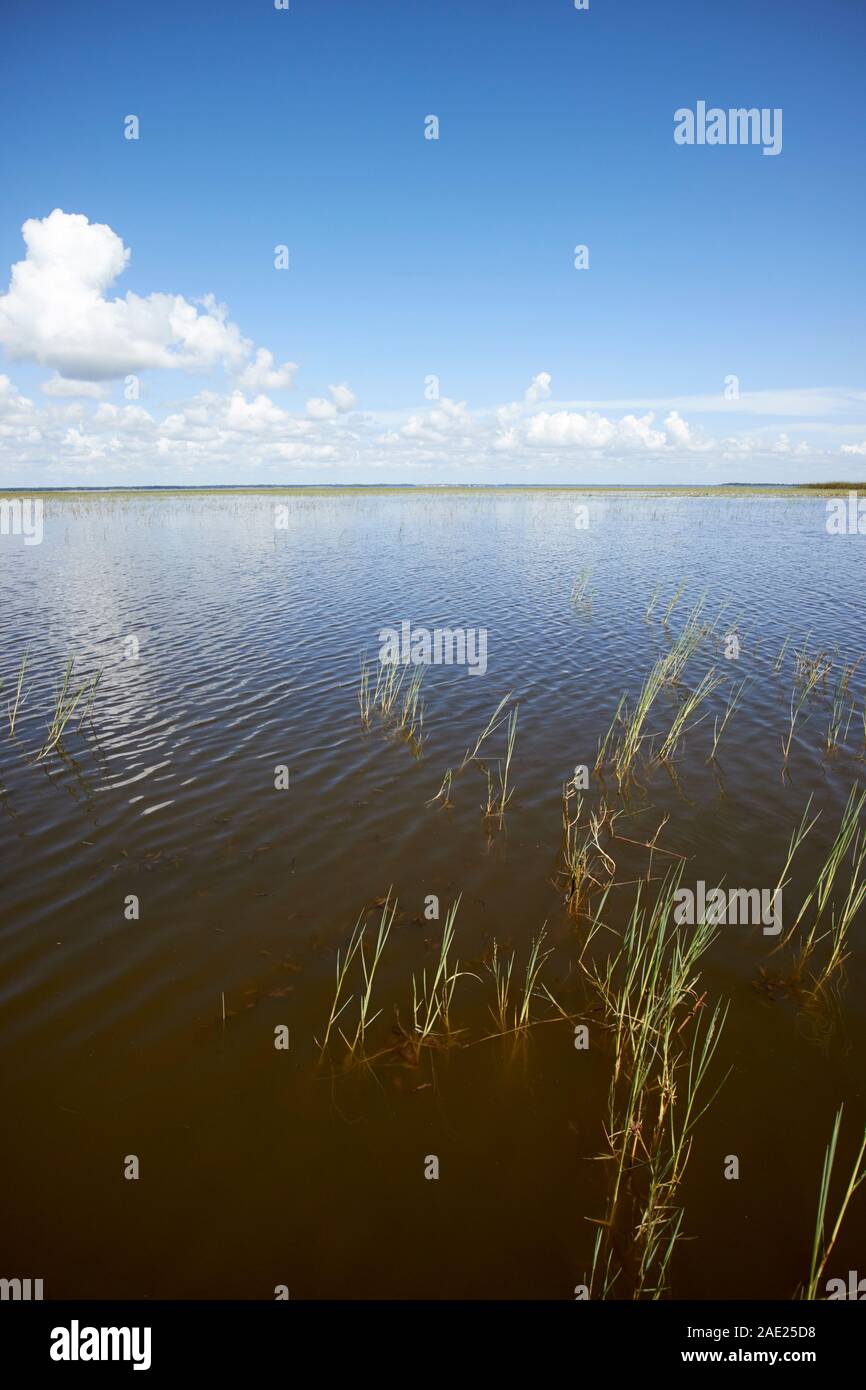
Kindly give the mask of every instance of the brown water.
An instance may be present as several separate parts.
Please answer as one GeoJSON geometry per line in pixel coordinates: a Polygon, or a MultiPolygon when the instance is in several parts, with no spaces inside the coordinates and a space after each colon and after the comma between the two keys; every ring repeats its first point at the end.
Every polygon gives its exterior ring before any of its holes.
{"type": "MultiPolygon", "coordinates": [[[[689,582],[669,624],[674,636],[703,592],[711,620],[725,602],[743,640],[737,661],[708,639],[694,671],[711,662],[746,689],[712,763],[706,760],[727,687],[682,745],[673,768],[643,771],[624,834],[643,840],[669,815],[660,843],[687,857],[683,882],[773,887],[808,797],[822,817],[797,859],[784,902],[788,920],[815,877],[853,783],[863,781],[863,664],[850,682],[855,707],[845,746],[829,757],[822,747],[838,666],[865,653],[864,538],[826,535],[824,501],[547,493],[378,493],[48,498],[41,546],[1,537],[3,702],[12,699],[24,648],[31,659],[14,741],[2,734],[3,871],[0,994],[2,1002],[2,1276],[43,1277],[46,1297],[271,1298],[280,1283],[295,1297],[569,1298],[587,1273],[606,1188],[604,1117],[611,1058],[599,1026],[586,1053],[575,1050],[572,1023],[540,1023],[521,1037],[478,1041],[491,1032],[490,943],[516,950],[518,972],[544,922],[553,951],[542,978],[567,1011],[595,1017],[576,962],[586,929],[566,913],[560,869],[562,786],[580,762],[591,765],[623,690],[634,693],[670,637],[658,617],[682,578],[689,582]],[[423,1050],[418,1067],[397,1052],[344,1071],[340,1044],[323,1066],[316,1061],[333,994],[335,958],[361,912],[393,888],[400,909],[376,978],[368,1053],[388,1048],[411,1016],[411,976],[435,967],[445,910],[460,893],[455,949],[470,977],[457,982],[451,1019],[463,1046],[423,1050]],[[420,753],[377,721],[362,729],[357,699],[359,653],[377,654],[379,629],[401,623],[488,629],[487,674],[443,664],[424,673],[425,737],[420,753]],[[484,778],[472,765],[454,783],[451,808],[427,804],[509,690],[520,700],[512,798],[502,827],[483,818],[484,778]],[[781,750],[795,671],[790,654],[773,670],[786,635],[796,644],[831,650],[835,675],[805,705],[784,778],[781,750]],[[39,761],[56,685],[70,652],[82,674],[104,667],[89,722],[72,721],[61,748],[39,761]],[[588,568],[587,603],[570,603],[574,577],[588,568]],[[275,766],[290,767],[290,790],[274,789],[275,766]],[[275,502],[288,505],[288,529],[274,530],[275,502]],[[427,895],[439,896],[441,920],[424,919],[427,895]],[[426,1156],[440,1159],[439,1181],[424,1179],[426,1156]],[[656,583],[662,590],[652,622],[643,617],[656,583]],[[135,1154],[141,1177],[124,1179],[125,1156],[135,1154]],[[127,896],[139,897],[139,921],[124,918],[127,896]],[[278,1025],[290,1028],[289,1050],[273,1046],[278,1025]],[[574,527],[579,503],[589,504],[589,529],[574,527]]],[[[834,1008],[817,1014],[788,992],[755,988],[773,943],[755,927],[724,926],[704,961],[700,988],[731,1005],[713,1074],[732,1072],[699,1126],[681,1195],[686,1234],[673,1263],[673,1297],[790,1298],[807,1271],[822,1158],[838,1103],[846,1103],[836,1178],[846,1177],[865,1118],[866,959],[860,918],[834,1008]],[[722,1177],[727,1154],[740,1156],[740,1181],[722,1177]]],[[[854,1200],[828,1274],[863,1268],[866,1202],[854,1200]]],[[[617,879],[644,875],[646,851],[618,845],[617,879]]],[[[630,889],[613,895],[612,925],[624,922],[630,889]]],[[[650,724],[669,725],[675,700],[666,695],[650,724]]],[[[591,782],[589,804],[618,792],[591,782]]]]}

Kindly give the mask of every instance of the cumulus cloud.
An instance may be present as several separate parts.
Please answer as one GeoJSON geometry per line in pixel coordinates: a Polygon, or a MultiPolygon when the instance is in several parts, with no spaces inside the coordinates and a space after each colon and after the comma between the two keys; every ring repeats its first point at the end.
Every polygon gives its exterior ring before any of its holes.
{"type": "Polygon", "coordinates": [[[89,222],[86,216],[56,209],[44,219],[28,219],[21,228],[27,251],[25,259],[13,265],[8,292],[0,296],[0,339],[10,357],[54,368],[59,377],[80,383],[97,383],[154,368],[184,369],[198,373],[220,367],[236,375],[249,371],[262,378],[275,375],[291,381],[292,363],[276,369],[271,354],[261,349],[252,361],[253,345],[228,318],[228,310],[210,294],[194,304],[178,294],[158,293],[109,298],[107,293],[130,262],[130,251],[108,225],[89,222]]]}
{"type": "Polygon", "coordinates": [[[56,374],[52,378],[41,384],[40,390],[48,396],[56,398],[87,398],[97,400],[104,399],[110,389],[109,385],[103,382],[89,381],[81,381],[70,378],[65,378],[56,374]]]}
{"type": "Polygon", "coordinates": [[[563,410],[555,412],[541,412],[531,417],[526,428],[526,439],[530,444],[559,447],[570,446],[585,449],[607,449],[613,445],[628,448],[662,449],[667,441],[664,432],[651,428],[654,417],[652,411],[640,418],[630,414],[615,422],[594,412],[583,413],[563,410]]]}
{"type": "MultiPolygon", "coordinates": [[[[379,414],[354,411],[355,396],[345,383],[329,387],[329,397],[313,398],[324,406],[292,415],[261,389],[202,390],[187,400],[162,408],[50,392],[37,406],[17,389],[8,376],[0,375],[0,478],[20,485],[36,475],[48,481],[239,481],[257,476],[274,481],[321,477],[339,468],[353,480],[372,480],[387,470],[390,481],[413,477],[472,480],[575,478],[652,480],[652,467],[658,460],[679,461],[679,478],[685,481],[699,457],[703,468],[734,467],[734,477],[768,478],[822,476],[816,466],[838,468],[839,449],[823,449],[777,429],[754,430],[713,441],[702,434],[676,409],[668,409],[661,424],[651,412],[618,414],[561,407],[539,408],[536,391],[551,386],[539,373],[519,403],[473,411],[466,402],[443,398],[420,411],[379,414]]],[[[866,443],[843,444],[841,454],[866,456],[866,443]]],[[[256,357],[262,373],[275,370],[267,358],[256,357]]]]}
{"type": "Polygon", "coordinates": [[[551,375],[545,371],[534,376],[529,387],[526,391],[524,397],[526,404],[532,406],[550,397],[551,375]]]}
{"type": "Polygon", "coordinates": [[[436,406],[420,414],[411,415],[399,432],[400,436],[407,439],[415,439],[431,443],[438,443],[452,438],[456,435],[464,435],[474,432],[476,426],[465,402],[455,402],[447,397],[442,397],[436,406]]]}
{"type": "Polygon", "coordinates": [[[237,384],[242,390],[263,391],[289,389],[293,384],[294,374],[297,370],[297,364],[287,362],[278,367],[274,361],[273,354],[267,349],[259,347],[253,362],[249,363],[237,377],[237,384]]]}
{"type": "Polygon", "coordinates": [[[306,409],[310,418],[316,420],[327,420],[334,419],[337,415],[349,412],[355,406],[356,398],[354,394],[344,382],[328,387],[332,400],[321,397],[312,398],[307,402],[306,409]]]}

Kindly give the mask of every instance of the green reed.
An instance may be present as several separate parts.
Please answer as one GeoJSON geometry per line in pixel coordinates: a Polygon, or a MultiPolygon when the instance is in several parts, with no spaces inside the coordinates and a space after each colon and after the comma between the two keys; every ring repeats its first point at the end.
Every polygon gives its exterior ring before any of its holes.
{"type": "Polygon", "coordinates": [[[443,807],[450,807],[452,804],[450,800],[450,795],[453,779],[453,771],[449,768],[446,772],[439,790],[434,797],[430,798],[425,804],[432,805],[441,799],[443,807]]]}
{"type": "Polygon", "coordinates": [[[390,888],[383,906],[376,939],[369,960],[365,948],[366,927],[363,913],[359,916],[344,952],[337,950],[336,967],[336,985],[329,1018],[320,1048],[320,1055],[325,1053],[335,1027],[351,1055],[363,1049],[367,1031],[382,1011],[370,1014],[373,986],[376,972],[396,915],[397,902],[391,903],[390,888]],[[355,998],[354,993],[340,1003],[351,967],[356,958],[360,959],[363,983],[359,996],[358,1017],[353,1038],[349,1038],[338,1025],[339,1019],[355,998]]]}
{"type": "Polygon", "coordinates": [[[541,976],[546,962],[553,953],[553,948],[545,948],[546,924],[532,940],[521,987],[513,980],[516,954],[513,950],[507,961],[500,959],[498,944],[494,938],[491,962],[486,966],[494,981],[495,1004],[489,1009],[499,1034],[523,1034],[537,1021],[532,1018],[532,1001],[542,997],[554,1005],[561,1017],[568,1017],[546,987],[540,986],[541,976]]]}
{"type": "Polygon", "coordinates": [[[8,710],[10,736],[14,736],[15,725],[23,694],[23,690],[29,656],[29,648],[23,654],[17,682],[14,704],[8,710]]]}
{"type": "Polygon", "coordinates": [[[673,907],[682,869],[668,876],[655,902],[648,906],[640,884],[622,941],[602,965],[582,965],[597,994],[613,1039],[613,1065],[608,1101],[608,1159],[613,1165],[606,1213],[595,1243],[590,1286],[598,1296],[607,1296],[625,1277],[629,1266],[632,1298],[659,1298],[667,1287],[672,1253],[682,1233],[683,1213],[676,1200],[691,1149],[695,1126],[717,1092],[704,1101],[705,1084],[727,1014],[718,1004],[704,1021],[699,1017],[706,997],[697,993],[699,960],[716,936],[715,927],[700,922],[685,938],[673,922],[673,907]],[[692,1034],[689,1046],[681,1035],[691,1026],[692,1034]]]}
{"type": "Polygon", "coordinates": [[[832,705],[824,743],[825,751],[829,755],[836,751],[840,742],[844,742],[847,737],[853,710],[848,700],[848,667],[841,671],[834,691],[832,705]]]}
{"type": "Polygon", "coordinates": [[[396,662],[380,662],[373,697],[373,703],[378,706],[383,717],[389,717],[393,711],[401,691],[407,668],[396,662]]]}
{"type": "Polygon", "coordinates": [[[360,678],[358,698],[362,724],[366,727],[370,726],[373,704],[373,695],[371,691],[369,661],[362,656],[360,666],[360,678]]]}
{"type": "Polygon", "coordinates": [[[513,794],[513,788],[509,788],[508,781],[516,740],[518,708],[516,704],[509,714],[507,722],[507,743],[505,761],[497,760],[498,787],[494,782],[492,774],[489,769],[486,770],[487,782],[487,802],[484,811],[487,818],[497,817],[501,825],[504,817],[505,809],[513,794]]]}
{"type": "Polygon", "coordinates": [[[662,624],[666,626],[686,587],[687,580],[683,578],[678,585],[662,617],[662,624]]]}
{"type": "Polygon", "coordinates": [[[579,573],[574,582],[571,594],[571,603],[575,606],[580,606],[584,604],[587,589],[591,575],[591,569],[584,569],[579,573]]]}
{"type": "Polygon", "coordinates": [[[720,721],[717,715],[714,720],[714,733],[712,749],[707,762],[715,760],[719,742],[729,721],[739,704],[747,681],[744,679],[739,686],[734,688],[731,693],[720,721]]]}
{"type": "Polygon", "coordinates": [[[423,666],[417,666],[413,672],[403,697],[400,719],[400,728],[406,736],[416,744],[420,744],[423,737],[424,703],[420,695],[424,672],[423,666]]]}
{"type": "Polygon", "coordinates": [[[784,662],[785,655],[790,642],[790,635],[786,635],[781,648],[776,658],[772,669],[776,674],[780,671],[784,662]]]}
{"type": "MultiPolygon", "coordinates": [[[[646,723],[659,696],[666,687],[674,687],[679,684],[687,663],[697,650],[707,631],[706,626],[699,621],[704,602],[702,597],[692,611],[682,631],[668,650],[655,661],[641,688],[633,709],[628,709],[622,702],[617,712],[622,728],[622,733],[613,754],[613,762],[618,781],[622,784],[629,776],[647,737],[646,723]]],[[[604,739],[604,755],[612,736],[613,724],[604,739]]],[[[600,747],[599,759],[603,753],[600,747]]],[[[600,767],[597,759],[596,770],[600,767]]]]}
{"type": "Polygon", "coordinates": [[[458,770],[462,771],[468,763],[476,758],[483,744],[501,725],[507,717],[503,712],[512,697],[510,690],[499,702],[494,712],[484,729],[478,737],[473,748],[466,752],[458,770]]]}
{"type": "Polygon", "coordinates": [[[425,967],[419,981],[412,975],[413,1015],[413,1026],[410,1040],[417,1054],[423,1046],[436,1042],[448,1041],[452,1033],[450,1011],[457,980],[464,977],[479,978],[470,972],[459,970],[459,960],[452,966],[449,959],[454,940],[455,922],[462,895],[459,895],[447,913],[436,967],[429,981],[425,967]]]}
{"type": "Polygon", "coordinates": [[[723,679],[713,668],[702,677],[696,688],[687,692],[678,707],[670,729],[661,746],[658,755],[659,761],[668,761],[675,751],[686,730],[697,725],[705,716],[695,717],[698,710],[705,702],[723,683],[723,679]]]}
{"type": "MultiPolygon", "coordinates": [[[[70,657],[67,662],[63,678],[55,699],[55,706],[52,721],[49,727],[47,740],[36,757],[39,761],[60,744],[64,731],[78,708],[88,689],[88,683],[84,682],[75,692],[71,691],[71,683],[74,670],[74,658],[70,657]]],[[[89,706],[92,701],[101,672],[96,673],[91,683],[89,706]]]]}
{"type": "Polygon", "coordinates": [[[866,1152],[866,1129],[864,1134],[832,1228],[827,1232],[827,1211],[830,1187],[844,1108],[841,1104],[835,1117],[830,1139],[825,1153],[818,1198],[816,1221],[812,1245],[808,1281],[800,1295],[802,1299],[813,1301],[819,1298],[818,1287],[839,1234],[840,1229],[853,1195],[866,1178],[866,1167],[861,1168],[866,1152]]]}

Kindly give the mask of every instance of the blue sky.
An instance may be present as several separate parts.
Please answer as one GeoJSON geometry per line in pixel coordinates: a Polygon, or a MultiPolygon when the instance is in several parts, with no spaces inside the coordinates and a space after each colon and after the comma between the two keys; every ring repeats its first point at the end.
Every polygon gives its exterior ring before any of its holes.
{"type": "Polygon", "coordinates": [[[0,225],[0,295],[25,251],[21,226],[59,209],[108,227],[131,253],[127,268],[100,288],[101,297],[179,295],[191,306],[213,294],[246,342],[296,366],[291,387],[242,384],[240,360],[142,368],[138,402],[123,397],[124,360],[88,359],[85,316],[77,377],[61,362],[62,396],[41,390],[54,375],[51,314],[31,333],[29,304],[0,302],[7,412],[19,433],[0,435],[0,478],[7,482],[484,481],[705,481],[861,477],[866,471],[863,270],[866,8],[852,0],[668,4],[509,0],[292,0],[286,12],[263,0],[48,4],[6,2],[0,48],[3,215],[0,225]],[[672,138],[675,109],[707,105],[783,109],[783,151],[772,158],[754,146],[677,146],[672,138]],[[93,378],[101,395],[72,396],[70,381],[93,378]],[[125,115],[139,115],[140,140],[123,139],[125,115]],[[289,246],[290,270],[274,270],[274,245],[289,246]],[[589,270],[574,270],[573,247],[589,246],[589,270]],[[424,139],[426,115],[439,117],[440,139],[424,139]],[[723,397],[727,376],[739,378],[739,400],[723,397]],[[432,374],[447,405],[424,397],[432,374]],[[347,386],[338,409],[328,388],[347,386]]]}

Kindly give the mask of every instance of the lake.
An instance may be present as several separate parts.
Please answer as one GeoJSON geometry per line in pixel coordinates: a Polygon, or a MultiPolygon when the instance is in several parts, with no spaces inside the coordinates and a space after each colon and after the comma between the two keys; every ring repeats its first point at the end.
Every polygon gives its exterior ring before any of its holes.
{"type": "MultiPolygon", "coordinates": [[[[2,1074],[4,1273],[43,1278],[46,1298],[367,1298],[573,1298],[581,1284],[609,1297],[790,1298],[807,1277],[822,1164],[838,1107],[844,1103],[831,1203],[834,1216],[863,1132],[866,969],[854,818],[836,877],[819,878],[864,772],[865,537],[828,534],[823,497],[497,489],[46,495],[42,543],[2,535],[4,903],[0,939],[2,1074]],[[668,1034],[643,1039],[648,1072],[638,1111],[622,1111],[622,1085],[639,1067],[632,1026],[647,992],[623,982],[641,947],[626,932],[633,904],[681,888],[774,891],[781,880],[781,931],[758,918],[719,923],[682,982],[668,1034]],[[718,1005],[699,1111],[673,1185],[651,1209],[657,1232],[682,1231],[664,1271],[638,1228],[688,1093],[688,1061],[702,1048],[718,1005]],[[421,656],[450,650],[452,661],[402,664],[404,623],[421,656]],[[634,721],[641,687],[658,672],[644,723],[634,721]],[[396,665],[378,661],[387,628],[398,634],[396,665]],[[805,813],[812,825],[785,871],[789,843],[805,813]],[[853,909],[833,960],[845,902],[853,909]]],[[[862,1267],[866,1203],[852,1202],[825,1274],[862,1267]]],[[[670,929],[669,952],[693,947],[704,911],[670,929]]]]}

